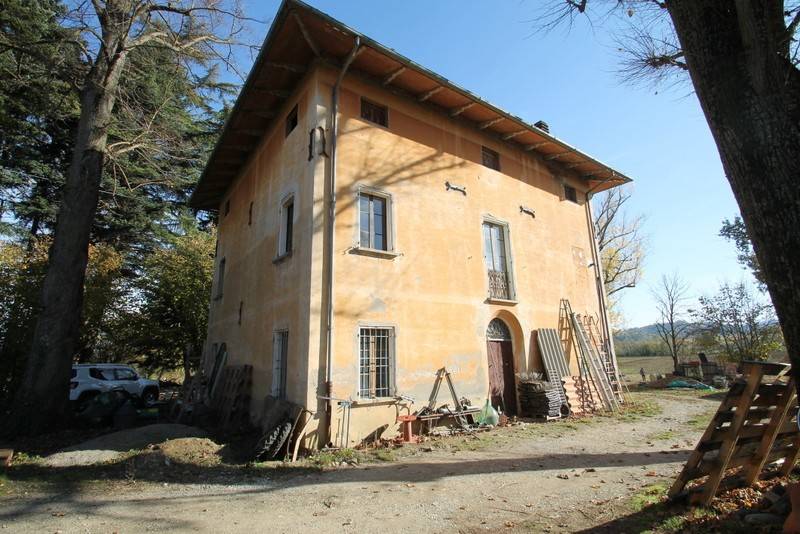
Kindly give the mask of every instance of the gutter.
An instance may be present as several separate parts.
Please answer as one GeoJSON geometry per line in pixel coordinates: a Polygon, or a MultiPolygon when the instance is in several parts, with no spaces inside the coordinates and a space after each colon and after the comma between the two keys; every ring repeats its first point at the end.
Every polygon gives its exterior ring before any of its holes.
{"type": "Polygon", "coordinates": [[[333,389],[332,374],[333,309],[334,267],[334,255],[336,192],[336,178],[339,88],[348,69],[361,47],[361,38],[356,34],[353,47],[342,66],[332,90],[331,101],[331,117],[330,166],[328,196],[328,215],[326,256],[328,267],[328,272],[326,292],[326,362],[325,375],[326,423],[327,430],[324,443],[330,442],[332,434],[333,389]]]}

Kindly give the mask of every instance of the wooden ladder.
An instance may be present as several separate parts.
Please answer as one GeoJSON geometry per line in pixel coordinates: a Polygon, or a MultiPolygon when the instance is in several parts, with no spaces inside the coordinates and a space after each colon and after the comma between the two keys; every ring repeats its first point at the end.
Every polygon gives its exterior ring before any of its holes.
{"type": "Polygon", "coordinates": [[[708,477],[700,490],[689,495],[692,504],[708,505],[715,495],[729,469],[740,468],[741,482],[749,486],[756,481],[765,465],[783,459],[779,474],[786,476],[794,465],[800,452],[800,435],[796,418],[797,402],[794,377],[784,382],[781,378],[789,369],[788,365],[760,362],[744,362],[743,367],[743,381],[734,383],[668,493],[670,499],[678,496],[692,480],[708,477]],[[765,376],[776,376],[773,380],[764,381],[765,376]]]}
{"type": "Polygon", "coordinates": [[[587,333],[578,315],[572,312],[572,319],[573,331],[581,354],[583,359],[588,365],[589,373],[597,388],[604,406],[610,411],[615,411],[619,409],[619,404],[603,367],[601,359],[594,346],[589,343],[587,333]]]}

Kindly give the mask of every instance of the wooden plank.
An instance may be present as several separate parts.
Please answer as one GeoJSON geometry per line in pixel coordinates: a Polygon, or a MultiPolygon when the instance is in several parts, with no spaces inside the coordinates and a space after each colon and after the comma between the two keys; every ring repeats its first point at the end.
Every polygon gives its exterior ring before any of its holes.
{"type": "Polygon", "coordinates": [[[588,364],[590,375],[600,393],[600,397],[605,407],[610,411],[616,411],[619,407],[612,388],[598,355],[594,351],[593,347],[589,344],[585,330],[577,315],[574,312],[571,317],[574,334],[578,342],[579,351],[584,359],[588,364]]]}
{"type": "Polygon", "coordinates": [[[785,455],[784,462],[779,471],[781,476],[788,476],[796,463],[799,455],[800,455],[800,431],[792,440],[793,449],[785,455]]]}
{"type": "Polygon", "coordinates": [[[683,468],[668,492],[668,496],[672,498],[681,493],[690,481],[710,473],[706,468],[710,463],[704,460],[705,453],[711,450],[718,450],[721,446],[722,434],[728,431],[729,426],[721,428],[720,424],[726,421],[728,415],[732,415],[731,408],[743,399],[742,393],[746,387],[747,382],[737,382],[732,385],[727,397],[720,404],[718,409],[683,468]],[[719,445],[709,448],[713,436],[719,445]]]}
{"type": "Polygon", "coordinates": [[[702,491],[698,496],[694,496],[694,501],[707,506],[715,495],[730,460],[735,451],[738,435],[747,416],[754,393],[761,382],[762,370],[755,367],[747,377],[745,388],[736,405],[733,419],[728,430],[728,434],[721,445],[714,470],[710,473],[702,491]]]}
{"type": "MultiPolygon", "coordinates": [[[[757,480],[758,476],[763,468],[778,435],[785,422],[789,409],[792,404],[795,382],[793,377],[786,385],[781,384],[783,393],[780,397],[779,403],[773,411],[770,422],[763,430],[763,434],[757,450],[750,460],[743,468],[743,478],[746,485],[751,485],[757,480]]],[[[758,389],[760,396],[763,388],[759,387],[758,389]]]]}

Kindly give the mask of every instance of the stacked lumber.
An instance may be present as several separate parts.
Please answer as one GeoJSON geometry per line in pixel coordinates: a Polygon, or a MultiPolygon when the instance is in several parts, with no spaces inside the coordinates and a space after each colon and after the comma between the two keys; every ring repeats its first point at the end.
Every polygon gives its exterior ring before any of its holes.
{"type": "Polygon", "coordinates": [[[553,419],[561,417],[562,395],[564,391],[547,382],[535,381],[527,381],[525,382],[520,382],[518,388],[520,405],[523,415],[536,418],[553,419]]]}
{"type": "Polygon", "coordinates": [[[708,505],[715,495],[722,482],[727,470],[737,470],[738,478],[728,478],[729,485],[738,481],[750,486],[757,481],[766,464],[782,461],[778,472],[783,476],[789,475],[800,453],[800,434],[798,430],[796,417],[797,403],[794,378],[783,378],[789,370],[788,365],[760,362],[744,362],[743,367],[743,378],[732,386],[683,469],[669,491],[669,496],[674,497],[683,492],[689,482],[707,477],[704,483],[693,489],[690,500],[694,504],[708,505]]]}

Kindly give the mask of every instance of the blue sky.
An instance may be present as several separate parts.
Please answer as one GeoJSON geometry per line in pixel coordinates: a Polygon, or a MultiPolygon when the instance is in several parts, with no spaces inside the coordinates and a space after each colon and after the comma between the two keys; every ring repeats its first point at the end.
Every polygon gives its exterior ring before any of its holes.
{"type": "MultiPolygon", "coordinates": [[[[635,179],[635,187],[628,210],[646,215],[645,231],[650,239],[644,278],[639,287],[625,291],[621,301],[626,326],[641,326],[657,320],[649,289],[666,273],[677,271],[691,284],[694,295],[712,292],[723,279],[738,281],[747,275],[737,263],[734,246],[717,235],[723,219],[739,212],[723,172],[714,142],[698,103],[688,83],[674,89],[624,85],[616,73],[620,58],[612,38],[613,23],[593,29],[580,19],[568,33],[564,28],[545,34],[535,32],[532,21],[540,1],[405,0],[401,2],[310,0],[311,5],[527,121],[546,120],[553,134],[635,179]]],[[[249,15],[270,23],[281,2],[244,0],[249,15]]],[[[267,26],[253,28],[259,42],[267,32],[267,26]]]]}

